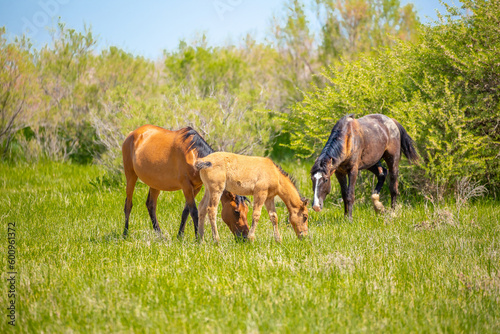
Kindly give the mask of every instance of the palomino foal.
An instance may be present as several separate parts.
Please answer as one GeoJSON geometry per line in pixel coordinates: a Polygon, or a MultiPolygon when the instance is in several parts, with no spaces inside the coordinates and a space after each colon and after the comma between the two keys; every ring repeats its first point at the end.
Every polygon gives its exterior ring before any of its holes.
{"type": "Polygon", "coordinates": [[[265,205],[273,225],[274,237],[277,242],[282,241],[278,229],[278,218],[275,207],[274,197],[279,196],[285,203],[289,212],[289,220],[296,234],[300,238],[308,234],[308,213],[307,206],[308,200],[301,198],[298,191],[288,175],[268,158],[246,156],[222,152],[216,152],[204,158],[198,159],[195,165],[205,186],[205,194],[199,205],[199,225],[198,229],[201,240],[203,238],[205,217],[208,211],[214,240],[218,243],[219,239],[216,223],[216,216],[218,203],[224,190],[240,195],[252,195],[254,198],[252,224],[248,237],[252,242],[255,238],[255,232],[261,213],[262,206],[265,205]]]}

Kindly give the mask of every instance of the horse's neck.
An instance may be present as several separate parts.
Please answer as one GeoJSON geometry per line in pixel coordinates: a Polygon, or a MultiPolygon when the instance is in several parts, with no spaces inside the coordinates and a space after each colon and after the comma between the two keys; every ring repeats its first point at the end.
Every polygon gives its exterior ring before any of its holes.
{"type": "Polygon", "coordinates": [[[289,178],[283,175],[280,175],[280,180],[279,184],[278,195],[284,202],[288,209],[295,208],[299,207],[301,202],[302,202],[297,190],[294,185],[289,178]]]}

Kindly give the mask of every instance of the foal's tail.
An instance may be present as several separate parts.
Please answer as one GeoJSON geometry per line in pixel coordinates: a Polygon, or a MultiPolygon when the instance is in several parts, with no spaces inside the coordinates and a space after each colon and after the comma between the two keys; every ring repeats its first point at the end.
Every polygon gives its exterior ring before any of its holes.
{"type": "Polygon", "coordinates": [[[415,144],[413,139],[412,139],[404,128],[400,123],[395,120],[394,121],[399,128],[401,139],[401,150],[411,163],[412,162],[417,163],[420,159],[418,154],[415,148],[415,144]]]}
{"type": "Polygon", "coordinates": [[[195,169],[198,171],[202,169],[204,169],[212,166],[212,163],[208,161],[199,161],[195,163],[195,169]]]}

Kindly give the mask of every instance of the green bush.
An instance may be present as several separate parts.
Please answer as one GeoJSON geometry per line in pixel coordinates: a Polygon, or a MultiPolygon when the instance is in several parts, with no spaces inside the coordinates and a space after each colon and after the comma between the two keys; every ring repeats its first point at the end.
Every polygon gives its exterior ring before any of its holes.
{"type": "Polygon", "coordinates": [[[407,130],[416,143],[423,160],[422,164],[403,169],[403,173],[411,173],[417,176],[413,180],[414,185],[438,183],[451,186],[464,175],[472,176],[494,187],[500,184],[500,170],[497,156],[500,116],[498,84],[500,80],[500,55],[499,51],[500,40],[495,32],[499,25],[492,25],[491,21],[498,22],[500,7],[497,3],[464,1],[462,9],[449,8],[450,14],[444,18],[440,24],[423,28],[421,39],[418,43],[400,42],[391,49],[382,51],[377,55],[367,55],[356,61],[341,61],[324,70],[322,75],[326,83],[325,87],[313,87],[311,92],[304,92],[304,100],[292,107],[293,113],[281,116],[285,131],[291,134],[290,147],[303,156],[310,157],[319,153],[336,121],[350,112],[360,116],[373,113],[381,113],[397,119],[407,130]],[[451,14],[460,14],[456,19],[451,14]]]}

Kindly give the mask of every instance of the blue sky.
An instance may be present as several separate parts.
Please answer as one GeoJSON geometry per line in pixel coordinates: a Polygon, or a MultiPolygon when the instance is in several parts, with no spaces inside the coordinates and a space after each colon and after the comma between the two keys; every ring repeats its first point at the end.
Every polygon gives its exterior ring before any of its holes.
{"type": "MultiPolygon", "coordinates": [[[[187,0],[171,1],[148,0],[144,1],[120,0],[101,1],[91,0],[0,0],[0,26],[5,26],[10,37],[27,32],[36,47],[51,42],[50,27],[55,27],[59,18],[70,28],[83,31],[84,24],[91,26],[93,34],[98,36],[98,48],[105,48],[112,45],[118,46],[131,53],[155,59],[161,56],[163,50],[174,50],[178,45],[180,39],[192,40],[206,31],[210,45],[221,45],[230,41],[236,44],[248,33],[261,41],[268,31],[272,15],[282,15],[285,0],[187,0]]],[[[426,17],[436,18],[435,10],[444,11],[439,1],[428,0],[414,1],[402,0],[401,3],[413,2],[422,20],[426,22],[426,17]]]]}

